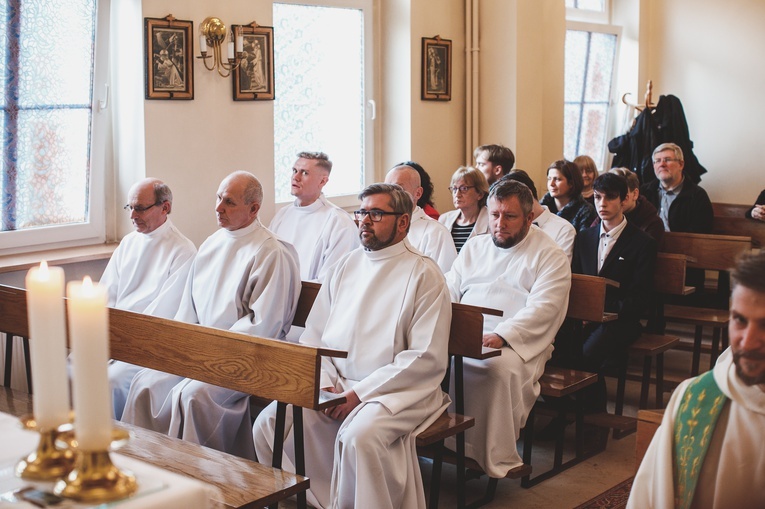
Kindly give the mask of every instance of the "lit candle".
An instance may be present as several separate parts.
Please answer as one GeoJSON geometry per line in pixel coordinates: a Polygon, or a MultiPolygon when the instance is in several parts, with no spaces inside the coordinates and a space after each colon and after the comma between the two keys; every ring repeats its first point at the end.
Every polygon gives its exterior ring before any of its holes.
{"type": "Polygon", "coordinates": [[[227,56],[229,60],[234,60],[235,56],[234,55],[234,42],[229,42],[227,46],[228,46],[227,51],[227,56]]]}
{"type": "Polygon", "coordinates": [[[243,37],[239,30],[237,30],[236,35],[236,52],[238,53],[242,53],[243,51],[243,37]]]}
{"type": "Polygon", "coordinates": [[[74,431],[80,449],[90,451],[99,451],[108,450],[111,442],[112,421],[111,416],[111,397],[108,380],[107,368],[109,357],[107,297],[106,288],[93,284],[87,275],[82,283],[70,282],[67,286],[69,329],[73,361],[73,377],[74,431]]]}
{"type": "Polygon", "coordinates": [[[199,36],[199,40],[200,52],[204,53],[207,52],[207,46],[206,39],[205,35],[202,34],[199,36]]]}
{"type": "Polygon", "coordinates": [[[66,366],[66,329],[64,299],[64,270],[59,267],[48,267],[44,260],[40,266],[31,268],[26,277],[26,281],[32,379],[34,392],[33,403],[33,412],[38,425],[43,428],[54,428],[68,421],[70,404],[69,397],[69,387],[66,366]]]}

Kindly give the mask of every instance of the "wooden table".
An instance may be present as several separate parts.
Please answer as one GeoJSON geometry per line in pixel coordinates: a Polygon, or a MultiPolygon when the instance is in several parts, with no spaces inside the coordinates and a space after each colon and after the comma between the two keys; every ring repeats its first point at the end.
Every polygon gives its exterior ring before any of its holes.
{"type": "MultiPolygon", "coordinates": [[[[120,450],[119,454],[145,462],[164,470],[202,481],[216,488],[217,496],[215,502],[229,508],[251,508],[267,506],[308,489],[309,485],[308,479],[241,458],[124,423],[118,422],[118,426],[128,429],[133,435],[130,441],[120,450]]],[[[29,394],[3,387],[0,391],[0,411],[19,417],[32,412],[32,404],[29,394]]]]}

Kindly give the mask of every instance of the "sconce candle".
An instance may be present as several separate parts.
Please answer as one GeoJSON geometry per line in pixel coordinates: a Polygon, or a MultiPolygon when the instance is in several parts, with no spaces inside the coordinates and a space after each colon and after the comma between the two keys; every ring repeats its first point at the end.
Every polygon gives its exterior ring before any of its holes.
{"type": "Polygon", "coordinates": [[[207,46],[206,39],[205,35],[201,35],[200,34],[199,39],[200,52],[204,53],[207,52],[207,46]]]}
{"type": "Polygon", "coordinates": [[[111,417],[112,409],[107,370],[109,357],[107,296],[106,289],[98,285],[94,285],[88,276],[81,282],[70,282],[67,286],[69,329],[73,360],[73,379],[74,429],[79,449],[86,451],[104,451],[109,449],[111,443],[112,423],[111,417]]]}
{"type": "Polygon", "coordinates": [[[32,378],[34,392],[33,405],[34,416],[39,428],[54,428],[68,421],[70,404],[69,399],[69,387],[66,366],[66,330],[64,298],[64,270],[59,267],[49,267],[44,260],[40,266],[31,268],[26,277],[27,300],[30,337],[30,350],[32,378]]]}
{"type": "Polygon", "coordinates": [[[237,30],[236,41],[236,52],[238,53],[242,53],[243,51],[243,37],[237,30]]]}
{"type": "Polygon", "coordinates": [[[229,42],[227,46],[227,57],[230,61],[235,59],[234,48],[234,42],[229,42]]]}

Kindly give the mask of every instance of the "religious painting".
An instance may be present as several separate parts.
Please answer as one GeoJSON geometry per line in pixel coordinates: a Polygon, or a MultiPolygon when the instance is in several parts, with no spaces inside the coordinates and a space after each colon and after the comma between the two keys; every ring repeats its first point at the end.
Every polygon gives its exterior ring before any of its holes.
{"type": "Polygon", "coordinates": [[[162,19],[145,18],[145,99],[172,99],[190,100],[194,98],[193,73],[193,21],[176,20],[171,14],[162,19]]]}
{"type": "Polygon", "coordinates": [[[421,100],[451,101],[451,76],[452,40],[442,39],[437,35],[432,38],[422,38],[422,57],[421,100]]]}
{"type": "Polygon", "coordinates": [[[273,28],[260,26],[254,22],[248,25],[232,27],[235,32],[241,33],[243,40],[243,54],[232,74],[233,78],[233,99],[237,101],[256,100],[273,100],[275,96],[274,87],[274,61],[273,28]]]}

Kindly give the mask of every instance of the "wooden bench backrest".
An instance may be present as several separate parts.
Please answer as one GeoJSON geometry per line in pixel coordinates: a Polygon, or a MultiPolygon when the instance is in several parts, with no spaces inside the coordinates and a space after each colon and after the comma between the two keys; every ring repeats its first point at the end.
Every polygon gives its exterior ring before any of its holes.
{"type": "Polygon", "coordinates": [[[482,360],[488,356],[499,355],[499,350],[487,349],[482,346],[484,314],[502,316],[504,312],[494,309],[486,308],[456,303],[452,303],[452,314],[449,344],[449,354],[482,360]]]}
{"type": "Polygon", "coordinates": [[[760,248],[765,245],[765,222],[749,219],[745,217],[745,213],[751,208],[751,205],[744,205],[724,203],[712,203],[714,214],[712,229],[712,233],[720,235],[727,235],[751,237],[753,246],[760,248]]]}
{"type": "Polygon", "coordinates": [[[660,251],[668,253],[682,254],[691,257],[688,263],[688,267],[710,270],[726,271],[733,267],[737,258],[742,253],[752,249],[752,241],[750,237],[724,235],[665,232],[662,239],[662,245],[660,251]]]}
{"type": "Polygon", "coordinates": [[[302,286],[295,314],[292,322],[292,326],[305,327],[306,320],[321,287],[319,283],[314,282],[302,281],[302,286]]]}
{"type": "Polygon", "coordinates": [[[619,287],[618,283],[614,281],[601,277],[578,274],[572,274],[572,279],[569,297],[568,309],[566,315],[569,318],[592,322],[603,322],[615,319],[617,315],[614,313],[605,313],[605,304],[606,290],[608,286],[619,287]]]}
{"type": "MultiPolygon", "coordinates": [[[[324,398],[320,399],[319,388],[321,356],[344,357],[347,353],[264,338],[115,309],[109,309],[110,355],[115,359],[220,386],[264,398],[312,409],[323,408],[324,398]]],[[[0,285],[0,323],[5,330],[5,323],[15,324],[13,333],[23,335],[28,332],[25,291],[0,285]]]]}
{"type": "Polygon", "coordinates": [[[27,319],[27,309],[26,294],[25,290],[8,286],[0,285],[0,332],[2,332],[16,336],[29,337],[29,331],[27,319]]]}
{"type": "Polygon", "coordinates": [[[688,260],[687,256],[680,254],[659,252],[657,257],[653,281],[653,288],[655,292],[668,295],[687,295],[693,288],[685,285],[686,271],[688,260]]]}

